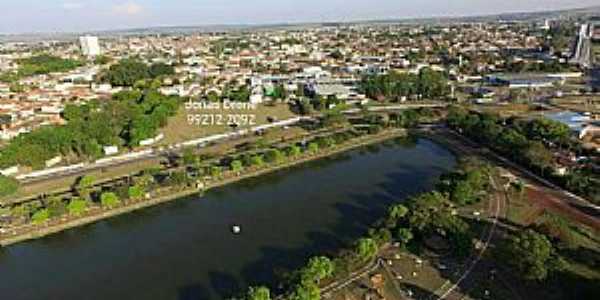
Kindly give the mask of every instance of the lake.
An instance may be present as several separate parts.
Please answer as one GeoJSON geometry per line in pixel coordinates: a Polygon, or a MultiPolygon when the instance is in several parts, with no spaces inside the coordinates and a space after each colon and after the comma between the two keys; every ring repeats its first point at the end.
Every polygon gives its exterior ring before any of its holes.
{"type": "Polygon", "coordinates": [[[248,285],[273,284],[281,272],[298,268],[312,255],[333,253],[367,232],[367,227],[383,215],[390,204],[403,201],[409,196],[432,188],[440,174],[452,169],[455,164],[454,154],[427,139],[401,139],[363,148],[209,191],[204,196],[185,199],[124,215],[36,240],[0,249],[0,299],[28,299],[226,299],[246,289],[248,285]],[[231,234],[232,225],[241,225],[241,235],[231,234]]]}

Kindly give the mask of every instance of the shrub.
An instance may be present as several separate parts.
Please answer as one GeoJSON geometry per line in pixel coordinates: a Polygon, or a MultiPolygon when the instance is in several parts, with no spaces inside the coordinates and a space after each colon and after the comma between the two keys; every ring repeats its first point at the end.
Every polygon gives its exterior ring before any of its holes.
{"type": "Polygon", "coordinates": [[[79,198],[73,198],[69,203],[67,206],[67,209],[70,215],[77,216],[79,216],[84,212],[88,205],[88,203],[86,200],[79,198]]]}
{"type": "Polygon", "coordinates": [[[50,211],[47,209],[41,209],[34,213],[31,219],[32,219],[32,222],[36,224],[40,224],[46,221],[50,218],[50,211]]]}
{"type": "Polygon", "coordinates": [[[11,195],[17,192],[17,191],[19,187],[19,183],[16,179],[2,175],[0,175],[0,197],[10,196],[11,195]]]}
{"type": "Polygon", "coordinates": [[[111,208],[117,206],[120,202],[120,201],[118,197],[115,193],[111,192],[106,192],[101,195],[101,204],[104,208],[105,207],[111,208]]]}

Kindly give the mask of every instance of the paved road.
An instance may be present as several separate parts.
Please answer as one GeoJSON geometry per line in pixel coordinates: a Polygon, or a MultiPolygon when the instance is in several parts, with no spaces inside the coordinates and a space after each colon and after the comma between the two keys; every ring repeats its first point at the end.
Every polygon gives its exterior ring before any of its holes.
{"type": "MultiPolygon", "coordinates": [[[[448,103],[426,103],[420,104],[408,103],[404,103],[406,104],[401,104],[381,106],[371,106],[367,108],[368,111],[373,112],[391,111],[398,110],[402,110],[422,108],[438,108],[445,107],[449,105],[448,103]]],[[[346,114],[351,114],[360,113],[362,110],[358,108],[349,109],[342,112],[346,114]]]]}

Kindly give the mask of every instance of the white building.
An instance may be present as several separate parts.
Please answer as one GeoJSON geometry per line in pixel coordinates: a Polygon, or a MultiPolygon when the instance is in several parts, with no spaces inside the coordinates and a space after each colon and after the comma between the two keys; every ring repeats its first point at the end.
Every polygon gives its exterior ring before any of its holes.
{"type": "Polygon", "coordinates": [[[99,45],[98,38],[94,36],[81,36],[80,39],[81,48],[84,55],[89,57],[93,57],[97,56],[101,54],[100,46],[99,45]]]}

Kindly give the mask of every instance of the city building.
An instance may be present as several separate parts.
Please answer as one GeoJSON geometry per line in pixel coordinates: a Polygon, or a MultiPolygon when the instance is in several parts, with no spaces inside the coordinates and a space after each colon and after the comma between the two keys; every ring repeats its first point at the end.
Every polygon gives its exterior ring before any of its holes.
{"type": "Polygon", "coordinates": [[[83,36],[81,37],[80,38],[80,43],[81,49],[84,55],[88,57],[93,57],[98,56],[101,54],[101,50],[99,45],[98,38],[94,36],[83,36]]]}

